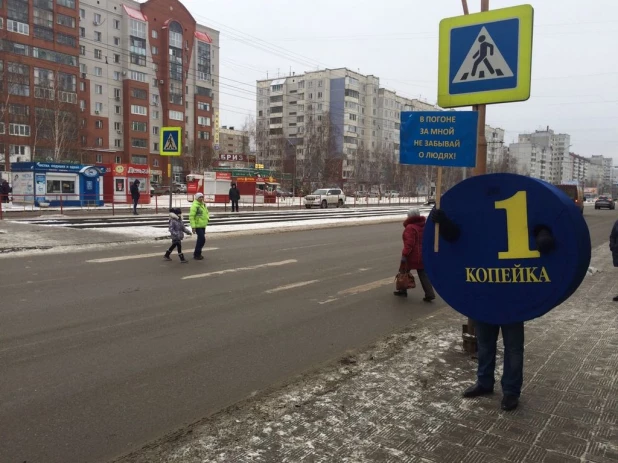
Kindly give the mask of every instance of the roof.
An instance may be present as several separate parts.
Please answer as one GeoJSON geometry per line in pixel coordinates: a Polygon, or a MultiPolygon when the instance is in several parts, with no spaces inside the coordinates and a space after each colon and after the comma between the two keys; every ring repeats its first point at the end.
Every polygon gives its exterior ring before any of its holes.
{"type": "Polygon", "coordinates": [[[147,17],[141,13],[141,11],[128,7],[124,4],[123,7],[126,12],[131,18],[142,21],[147,22],[147,17]]]}
{"type": "Polygon", "coordinates": [[[276,79],[272,81],[270,85],[272,86],[277,85],[281,85],[285,83],[286,79],[287,78],[279,78],[281,79],[276,79]]]}
{"type": "Polygon", "coordinates": [[[212,38],[206,33],[197,31],[195,33],[195,37],[199,40],[209,43],[211,43],[213,42],[212,38]]]}

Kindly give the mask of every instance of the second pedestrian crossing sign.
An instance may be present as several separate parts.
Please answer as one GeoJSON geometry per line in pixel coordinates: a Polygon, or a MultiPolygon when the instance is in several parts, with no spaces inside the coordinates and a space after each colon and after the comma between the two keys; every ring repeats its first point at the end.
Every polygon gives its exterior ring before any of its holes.
{"type": "Polygon", "coordinates": [[[438,105],[447,108],[480,104],[501,103],[528,100],[530,93],[533,23],[533,8],[530,4],[444,19],[440,23],[440,31],[438,105]]]}
{"type": "Polygon", "coordinates": [[[182,151],[181,137],[182,129],[178,127],[163,127],[160,131],[160,140],[159,147],[161,156],[180,156],[182,151]]]}

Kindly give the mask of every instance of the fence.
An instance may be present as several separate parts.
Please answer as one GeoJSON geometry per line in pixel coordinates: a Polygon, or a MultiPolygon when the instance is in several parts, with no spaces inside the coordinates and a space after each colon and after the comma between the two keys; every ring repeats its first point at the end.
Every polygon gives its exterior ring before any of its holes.
{"type": "MultiPolygon", "coordinates": [[[[17,216],[25,214],[29,217],[37,214],[41,217],[47,213],[73,214],[80,215],[83,211],[114,215],[131,213],[133,207],[132,203],[106,203],[101,206],[95,204],[100,201],[100,195],[56,194],[46,195],[46,202],[41,202],[37,205],[34,201],[34,195],[17,195],[11,194],[0,202],[0,221],[8,214],[17,216]]],[[[427,198],[419,196],[417,197],[346,197],[346,207],[358,207],[403,206],[423,203],[427,198]]],[[[287,198],[277,197],[275,203],[258,203],[255,196],[241,198],[240,206],[244,209],[249,208],[254,211],[258,209],[272,210],[287,209],[305,209],[304,199],[300,197],[287,198]]],[[[143,212],[147,211],[155,214],[168,212],[169,206],[169,196],[155,196],[151,198],[150,204],[138,204],[138,211],[143,212]]],[[[189,208],[193,199],[193,195],[180,194],[172,196],[172,207],[189,208]]],[[[210,203],[206,205],[210,209],[228,211],[231,203],[210,203]]]]}

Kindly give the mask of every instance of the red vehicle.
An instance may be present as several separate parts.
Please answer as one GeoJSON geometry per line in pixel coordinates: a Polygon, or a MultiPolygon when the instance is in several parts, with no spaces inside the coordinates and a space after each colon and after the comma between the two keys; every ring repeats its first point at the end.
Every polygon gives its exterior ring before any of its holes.
{"type": "Polygon", "coordinates": [[[583,214],[584,208],[584,204],[585,200],[583,187],[581,185],[573,184],[563,184],[559,185],[556,185],[556,187],[565,193],[574,201],[576,205],[581,211],[583,214]]]}

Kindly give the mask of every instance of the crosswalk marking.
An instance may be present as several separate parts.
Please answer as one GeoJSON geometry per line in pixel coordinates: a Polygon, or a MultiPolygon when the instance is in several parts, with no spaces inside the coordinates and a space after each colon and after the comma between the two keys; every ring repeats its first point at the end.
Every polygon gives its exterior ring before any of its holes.
{"type": "Polygon", "coordinates": [[[265,293],[270,294],[301,287],[310,285],[318,282],[321,280],[309,280],[311,281],[306,281],[294,283],[282,286],[265,291],[265,293]]]}
{"type": "MultiPolygon", "coordinates": [[[[121,261],[138,259],[156,257],[163,257],[164,251],[160,251],[156,253],[151,253],[135,255],[121,256],[105,258],[95,259],[85,261],[88,263],[105,263],[121,261]]],[[[204,247],[203,251],[214,251],[220,249],[215,247],[205,248],[204,247]]]]}
{"type": "Polygon", "coordinates": [[[205,278],[213,276],[216,276],[244,271],[249,271],[258,269],[263,268],[281,266],[299,262],[295,259],[287,260],[256,265],[255,266],[243,267],[235,268],[212,272],[199,274],[188,276],[181,278],[184,280],[201,278],[205,278]]]}

